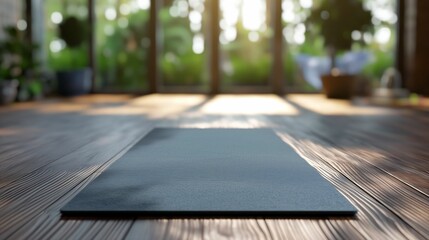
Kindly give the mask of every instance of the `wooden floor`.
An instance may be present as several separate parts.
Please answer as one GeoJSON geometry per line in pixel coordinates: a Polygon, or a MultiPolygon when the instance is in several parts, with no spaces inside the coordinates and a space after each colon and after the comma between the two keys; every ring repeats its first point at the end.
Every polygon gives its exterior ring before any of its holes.
{"type": "Polygon", "coordinates": [[[66,100],[48,100],[38,103],[22,103],[0,108],[0,239],[222,239],[226,238],[259,239],[429,239],[429,112],[420,110],[376,108],[354,105],[347,102],[327,100],[317,95],[293,95],[283,98],[272,95],[222,95],[215,97],[207,97],[203,95],[151,95],[135,98],[123,95],[96,95],[66,100]],[[358,208],[358,215],[352,219],[190,219],[158,220],[136,219],[130,220],[62,219],[59,209],[128,149],[155,126],[243,128],[272,127],[284,141],[289,143],[315,168],[358,208]]]}

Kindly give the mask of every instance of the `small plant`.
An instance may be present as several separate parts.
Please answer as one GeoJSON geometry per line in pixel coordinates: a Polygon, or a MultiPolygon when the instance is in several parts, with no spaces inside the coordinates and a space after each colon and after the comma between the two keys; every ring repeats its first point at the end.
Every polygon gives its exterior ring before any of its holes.
{"type": "Polygon", "coordinates": [[[33,60],[32,55],[33,51],[38,49],[37,45],[28,43],[25,39],[23,31],[19,31],[16,27],[9,26],[4,29],[6,35],[6,39],[0,42],[0,79],[18,79],[24,76],[30,71],[34,71],[38,69],[39,64],[33,60]]]}
{"type": "Polygon", "coordinates": [[[323,37],[325,46],[327,48],[331,61],[331,73],[336,67],[336,57],[339,52],[350,50],[353,43],[352,32],[355,31],[365,32],[371,30],[373,26],[371,21],[372,15],[370,11],[364,8],[362,0],[321,0],[320,5],[312,10],[310,15],[306,22],[307,26],[317,34],[319,34],[323,37]]]}
{"type": "Polygon", "coordinates": [[[86,26],[84,22],[72,16],[65,19],[59,26],[59,37],[64,40],[67,48],[60,52],[61,57],[54,66],[58,69],[57,74],[57,81],[58,93],[64,96],[74,96],[89,93],[91,89],[91,78],[92,74],[91,69],[87,67],[85,49],[82,45],[86,40],[88,35],[86,26]]]}
{"type": "Polygon", "coordinates": [[[87,34],[86,33],[86,28],[84,23],[75,17],[72,16],[67,18],[59,25],[59,35],[66,43],[68,47],[72,48],[76,48],[78,47],[85,42],[87,34]]]}
{"type": "Polygon", "coordinates": [[[60,52],[53,55],[55,61],[51,64],[53,68],[59,70],[70,70],[82,68],[87,66],[87,59],[85,46],[83,46],[85,41],[87,40],[87,28],[84,22],[75,17],[72,16],[67,18],[59,25],[58,32],[59,37],[65,42],[66,46],[67,47],[60,52]]]}
{"type": "Polygon", "coordinates": [[[328,98],[338,98],[347,99],[351,98],[356,91],[357,82],[354,75],[344,74],[336,67],[338,53],[350,50],[354,41],[352,37],[353,31],[360,31],[362,34],[368,32],[372,27],[372,16],[370,11],[365,9],[362,0],[320,0],[319,5],[312,10],[306,21],[309,30],[307,33],[320,35],[324,39],[324,44],[330,58],[330,73],[321,77],[324,92],[328,98]]]}
{"type": "Polygon", "coordinates": [[[11,82],[8,86],[17,86],[17,82],[19,81],[19,89],[18,100],[23,101],[33,98],[37,98],[41,97],[43,89],[42,84],[40,80],[39,63],[33,59],[32,55],[34,51],[38,49],[38,45],[29,42],[25,37],[25,32],[19,30],[13,26],[9,26],[4,29],[6,36],[5,40],[0,42],[0,82],[11,82]]]}

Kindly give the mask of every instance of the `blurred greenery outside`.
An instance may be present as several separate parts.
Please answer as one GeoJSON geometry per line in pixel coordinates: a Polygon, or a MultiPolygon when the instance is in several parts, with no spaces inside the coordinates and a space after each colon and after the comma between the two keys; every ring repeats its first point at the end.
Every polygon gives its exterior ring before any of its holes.
{"type": "Polygon", "coordinates": [[[87,15],[86,0],[76,0],[72,1],[64,0],[60,1],[54,0],[46,0],[47,12],[47,17],[45,20],[45,27],[46,29],[45,34],[44,49],[47,49],[48,65],[52,70],[67,70],[84,67],[88,66],[88,60],[87,56],[88,48],[88,43],[87,41],[79,47],[74,49],[68,48],[63,40],[59,38],[59,34],[58,23],[70,16],[74,16],[83,21],[87,21],[87,15]],[[52,13],[61,13],[61,17],[60,15],[52,13]]]}
{"type": "MultiPolygon", "coordinates": [[[[96,29],[97,89],[104,90],[134,91],[147,89],[150,41],[149,36],[149,7],[146,0],[98,0],[96,7],[96,29]]],[[[208,60],[210,50],[203,42],[203,50],[195,50],[194,41],[204,39],[207,32],[207,9],[201,11],[201,26],[192,28],[189,13],[197,10],[192,7],[207,2],[203,0],[165,0],[159,14],[160,26],[162,37],[162,50],[158,58],[163,86],[207,86],[209,82],[208,60]],[[172,14],[172,8],[182,7],[187,3],[187,14],[172,14]]],[[[258,86],[267,85],[271,76],[272,54],[270,47],[272,31],[269,27],[258,31],[258,41],[249,41],[249,35],[252,31],[245,28],[240,18],[236,23],[236,36],[233,41],[221,42],[221,62],[222,84],[227,87],[246,85],[258,86]]],[[[48,52],[48,66],[54,70],[59,70],[87,66],[88,43],[77,49],[69,49],[58,37],[54,16],[60,13],[63,20],[68,16],[76,16],[85,22],[87,18],[86,0],[64,0],[60,1],[46,0],[46,21],[45,48],[48,52]]],[[[284,35],[284,60],[285,84],[288,91],[310,92],[316,90],[304,80],[300,69],[295,60],[298,54],[307,54],[317,56],[326,56],[322,37],[307,38],[303,41],[291,41],[284,35]]],[[[376,29],[389,28],[391,35],[387,42],[381,44],[373,40],[369,40],[363,45],[363,35],[354,45],[352,50],[366,50],[372,52],[373,58],[362,71],[363,75],[375,86],[385,70],[394,65],[395,25],[390,22],[375,19],[376,29]]],[[[290,2],[294,5],[293,10],[296,16],[293,22],[283,18],[284,33],[289,30],[292,35],[302,27],[302,23],[309,13],[308,5],[303,7],[303,2],[311,1],[313,7],[321,0],[283,0],[283,2],[290,2]]],[[[374,34],[368,35],[366,39],[374,39],[374,34]]]]}
{"type": "Polygon", "coordinates": [[[97,47],[96,51],[97,63],[97,89],[119,90],[123,91],[142,90],[147,88],[148,70],[149,36],[148,32],[149,10],[140,10],[131,12],[126,16],[120,12],[120,5],[115,1],[102,0],[97,2],[96,15],[97,22],[96,29],[96,35],[97,47]],[[113,16],[109,16],[106,11],[112,11],[113,16]],[[112,19],[114,15],[116,19],[112,19]]]}
{"type": "MultiPolygon", "coordinates": [[[[304,20],[309,17],[311,9],[318,6],[322,0],[283,0],[282,8],[283,12],[283,34],[285,35],[284,54],[284,64],[286,85],[289,91],[312,91],[316,90],[303,79],[302,72],[295,60],[299,54],[304,54],[314,56],[326,57],[327,53],[324,44],[324,39],[320,36],[315,36],[309,29],[305,29],[305,32],[302,31],[304,20]],[[302,32],[302,37],[299,36],[298,32],[302,32]]],[[[361,74],[371,87],[378,86],[380,80],[385,70],[394,66],[396,35],[396,24],[397,17],[393,10],[396,8],[395,1],[391,0],[361,0],[366,8],[372,12],[373,18],[374,32],[369,33],[356,32],[357,36],[352,46],[351,51],[367,51],[371,53],[372,58],[363,69],[361,74]],[[387,28],[389,38],[384,37],[383,44],[375,40],[382,31],[386,32],[387,28]]],[[[345,21],[352,21],[352,15],[350,19],[345,19],[345,21]]]]}
{"type": "Polygon", "coordinates": [[[203,33],[206,29],[207,14],[204,8],[204,0],[193,0],[192,4],[182,5],[188,1],[165,0],[159,15],[162,38],[162,50],[159,61],[161,73],[162,84],[165,86],[184,86],[203,87],[208,85],[209,77],[209,72],[207,63],[208,55],[204,43],[204,35],[203,33]],[[190,14],[198,15],[196,24],[194,19],[194,25],[199,25],[193,28],[191,26],[193,23],[191,19],[190,14]],[[199,40],[199,49],[195,50],[195,40],[199,40]]]}

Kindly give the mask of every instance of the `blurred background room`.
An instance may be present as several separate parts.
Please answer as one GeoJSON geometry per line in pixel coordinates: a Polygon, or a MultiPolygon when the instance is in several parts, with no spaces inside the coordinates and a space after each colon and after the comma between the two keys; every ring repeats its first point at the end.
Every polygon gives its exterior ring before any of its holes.
{"type": "Polygon", "coordinates": [[[20,101],[34,100],[53,95],[78,95],[86,93],[144,93],[166,92],[189,93],[315,93],[324,92],[331,97],[349,98],[353,96],[375,96],[378,88],[403,88],[401,99],[428,93],[428,75],[425,68],[428,48],[424,28],[426,3],[421,1],[373,0],[339,1],[327,0],[214,0],[166,0],[162,1],[140,0],[38,0],[16,1],[2,0],[0,9],[1,27],[0,34],[2,54],[1,75],[2,82],[18,81],[13,84],[18,90],[15,100],[20,101]],[[337,87],[340,94],[329,95],[337,87]]]}

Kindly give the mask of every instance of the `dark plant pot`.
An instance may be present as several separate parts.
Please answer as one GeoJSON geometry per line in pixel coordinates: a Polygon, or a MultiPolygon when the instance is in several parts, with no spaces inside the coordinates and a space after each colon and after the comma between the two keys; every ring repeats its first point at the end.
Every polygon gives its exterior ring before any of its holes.
{"type": "Polygon", "coordinates": [[[6,80],[8,81],[2,80],[4,81],[0,82],[0,105],[6,105],[11,103],[15,101],[17,95],[17,91],[18,87],[19,84],[17,80],[6,80]]]}
{"type": "Polygon", "coordinates": [[[341,75],[337,76],[329,75],[322,76],[323,89],[325,94],[328,98],[345,99],[349,99],[352,97],[353,93],[355,80],[355,76],[353,75],[341,75]]]}
{"type": "Polygon", "coordinates": [[[90,92],[91,88],[91,69],[87,68],[80,69],[63,71],[57,71],[57,85],[58,93],[63,96],[74,96],[86,94],[90,92]]]}

